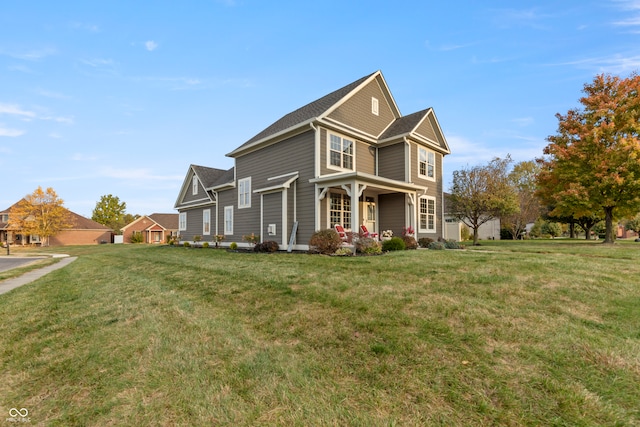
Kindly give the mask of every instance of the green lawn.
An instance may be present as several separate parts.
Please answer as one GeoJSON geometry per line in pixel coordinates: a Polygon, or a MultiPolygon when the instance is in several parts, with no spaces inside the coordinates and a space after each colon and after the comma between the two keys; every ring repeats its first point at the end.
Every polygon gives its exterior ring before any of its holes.
{"type": "Polygon", "coordinates": [[[318,426],[325,425],[387,426],[392,425],[560,425],[565,426],[640,425],[640,244],[621,242],[613,246],[580,241],[558,240],[534,242],[483,242],[482,246],[463,251],[407,251],[372,257],[327,257],[319,255],[230,253],[223,250],[122,245],[64,248],[79,259],[70,265],[0,297],[0,420],[8,416],[10,408],[28,408],[31,425],[80,425],[227,425],[231,426],[280,425],[318,426]]]}

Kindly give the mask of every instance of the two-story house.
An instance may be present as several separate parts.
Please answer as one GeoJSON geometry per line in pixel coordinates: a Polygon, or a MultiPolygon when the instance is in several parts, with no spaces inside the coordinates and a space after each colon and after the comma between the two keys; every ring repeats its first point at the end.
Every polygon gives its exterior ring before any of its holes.
{"type": "Polygon", "coordinates": [[[358,231],[361,224],[376,233],[389,229],[398,237],[406,226],[416,230],[416,237],[442,238],[444,229],[442,167],[443,157],[451,152],[433,110],[429,108],[406,116],[402,116],[381,72],[377,71],[300,108],[284,116],[227,155],[235,160],[235,167],[226,170],[190,165],[175,205],[179,213],[179,231],[181,241],[192,241],[195,235],[201,236],[203,241],[213,241],[216,234],[224,235],[224,243],[236,242],[242,246],[243,236],[253,233],[260,235],[260,239],[277,241],[282,249],[308,249],[309,239],[315,231],[341,225],[348,230],[358,231]]]}

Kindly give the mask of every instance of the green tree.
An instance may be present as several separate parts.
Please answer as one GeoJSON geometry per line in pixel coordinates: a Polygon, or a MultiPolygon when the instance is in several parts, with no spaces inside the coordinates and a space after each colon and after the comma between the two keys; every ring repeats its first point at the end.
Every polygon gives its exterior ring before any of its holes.
{"type": "Polygon", "coordinates": [[[478,229],[482,224],[499,217],[512,214],[518,211],[518,202],[516,193],[508,178],[508,167],[512,160],[508,155],[505,159],[495,158],[486,165],[467,168],[453,172],[453,180],[450,199],[450,209],[452,214],[470,228],[473,232],[473,244],[478,245],[478,229]]]}
{"type": "Polygon", "coordinates": [[[628,220],[625,225],[626,230],[634,231],[635,232],[640,235],[640,213],[633,217],[634,218],[628,220]]]}
{"type": "Polygon", "coordinates": [[[584,86],[585,95],[580,100],[583,109],[571,109],[566,115],[556,114],[559,122],[557,134],[548,137],[549,144],[544,150],[544,157],[539,160],[541,171],[538,177],[541,198],[553,201],[554,210],[550,214],[566,215],[570,213],[575,218],[601,213],[605,221],[605,234],[604,243],[613,243],[615,238],[614,218],[628,215],[640,209],[640,76],[634,73],[629,78],[621,78],[603,74],[596,76],[593,82],[584,86]]]}
{"type": "Polygon", "coordinates": [[[126,203],[120,201],[119,197],[110,194],[101,196],[100,201],[97,202],[92,214],[92,220],[104,225],[116,231],[120,230],[125,224],[126,226],[125,219],[126,203]]]}
{"type": "Polygon", "coordinates": [[[10,209],[9,216],[8,227],[27,235],[35,236],[39,236],[43,246],[48,246],[50,237],[71,226],[69,211],[63,206],[64,202],[59,198],[54,189],[50,187],[44,190],[40,186],[31,194],[26,196],[10,209]]]}
{"type": "Polygon", "coordinates": [[[542,226],[542,232],[543,234],[547,234],[554,238],[561,235],[562,233],[562,228],[561,224],[557,222],[545,221],[542,226]]]}
{"type": "Polygon", "coordinates": [[[536,178],[539,168],[535,161],[523,161],[515,165],[507,177],[516,192],[519,210],[511,214],[505,215],[501,218],[502,226],[508,230],[513,239],[517,239],[526,229],[526,225],[533,222],[540,216],[541,210],[540,203],[535,194],[536,188],[536,178]]]}

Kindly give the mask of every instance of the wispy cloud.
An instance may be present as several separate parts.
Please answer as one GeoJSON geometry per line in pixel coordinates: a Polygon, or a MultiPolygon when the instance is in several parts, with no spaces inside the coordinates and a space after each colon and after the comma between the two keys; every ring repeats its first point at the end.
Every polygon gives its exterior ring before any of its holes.
{"type": "Polygon", "coordinates": [[[532,125],[534,122],[534,118],[532,117],[524,117],[520,118],[515,118],[511,120],[511,122],[519,126],[523,127],[532,125]]]}
{"type": "Polygon", "coordinates": [[[500,28],[525,27],[536,29],[546,29],[549,27],[543,23],[545,19],[553,16],[541,13],[535,8],[527,9],[516,9],[510,8],[508,9],[497,9],[493,10],[493,24],[500,28]]]}
{"type": "Polygon", "coordinates": [[[75,22],[71,22],[69,25],[71,28],[76,29],[87,31],[95,33],[100,32],[100,29],[98,25],[89,23],[75,22]]]}
{"type": "Polygon", "coordinates": [[[580,59],[557,64],[554,65],[571,65],[583,69],[588,69],[600,73],[622,74],[626,74],[639,69],[640,67],[640,55],[633,55],[627,56],[620,54],[616,54],[611,56],[593,57],[580,59]]]}
{"type": "Polygon", "coordinates": [[[640,0],[612,0],[615,5],[621,10],[625,11],[625,18],[611,23],[616,27],[631,28],[630,33],[640,33],[640,0]]]}
{"type": "Polygon", "coordinates": [[[89,155],[81,153],[75,153],[71,156],[71,160],[76,161],[84,162],[91,161],[95,161],[99,158],[95,155],[89,155]]]}
{"type": "Polygon", "coordinates": [[[476,46],[482,43],[481,41],[470,42],[466,43],[445,43],[438,45],[433,45],[429,40],[425,40],[425,47],[430,50],[436,51],[440,51],[445,52],[458,50],[476,46]]]}
{"type": "Polygon", "coordinates": [[[34,92],[39,95],[44,97],[56,99],[69,99],[72,97],[63,94],[61,93],[50,91],[42,89],[35,89],[34,92]]]}
{"type": "Polygon", "coordinates": [[[0,123],[0,137],[17,137],[22,135],[26,133],[27,132],[17,129],[13,129],[4,127],[4,125],[0,123]]]}
{"type": "Polygon", "coordinates": [[[101,168],[100,174],[105,177],[117,179],[131,180],[146,181],[150,180],[157,181],[172,181],[177,180],[182,181],[184,177],[181,175],[157,175],[152,172],[152,170],[143,168],[127,169],[121,169],[110,167],[101,168]]]}
{"type": "Polygon", "coordinates": [[[155,41],[151,40],[150,40],[144,43],[145,48],[149,51],[153,51],[157,49],[159,45],[155,41]]]}
{"type": "Polygon", "coordinates": [[[46,57],[56,54],[57,50],[53,48],[44,48],[40,49],[25,50],[21,51],[9,50],[0,49],[0,55],[5,55],[17,59],[31,61],[38,61],[46,57]]]}
{"type": "Polygon", "coordinates": [[[0,103],[0,115],[5,115],[16,116],[20,118],[25,121],[30,121],[35,119],[39,120],[50,121],[67,124],[73,124],[74,120],[73,117],[56,116],[45,113],[36,113],[36,112],[23,109],[21,106],[13,104],[6,104],[0,103]]]}
{"type": "Polygon", "coordinates": [[[31,111],[24,110],[20,106],[11,104],[4,104],[0,103],[0,114],[14,115],[29,118],[36,118],[36,113],[31,111]]]}

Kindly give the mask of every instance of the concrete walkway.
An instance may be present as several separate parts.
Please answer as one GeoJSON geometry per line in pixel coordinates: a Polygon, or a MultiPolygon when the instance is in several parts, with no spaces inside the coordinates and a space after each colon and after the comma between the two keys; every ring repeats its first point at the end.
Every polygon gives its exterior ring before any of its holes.
{"type": "Polygon", "coordinates": [[[5,280],[0,282],[0,294],[2,294],[23,285],[31,282],[51,272],[64,267],[77,259],[77,257],[70,257],[62,255],[56,255],[53,257],[65,257],[58,262],[58,263],[28,272],[18,277],[5,280]]]}

